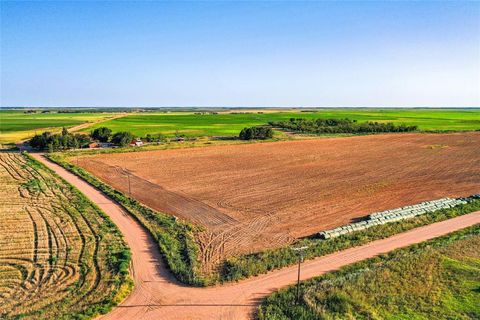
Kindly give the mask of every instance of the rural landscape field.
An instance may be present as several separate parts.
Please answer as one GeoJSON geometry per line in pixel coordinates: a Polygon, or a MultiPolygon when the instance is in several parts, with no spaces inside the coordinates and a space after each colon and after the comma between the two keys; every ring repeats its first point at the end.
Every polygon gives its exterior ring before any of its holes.
{"type": "Polygon", "coordinates": [[[419,109],[415,110],[401,109],[370,109],[366,108],[348,109],[303,109],[288,109],[284,110],[263,108],[265,109],[200,109],[196,111],[188,111],[180,112],[169,109],[161,112],[153,110],[143,111],[134,109],[115,111],[108,109],[78,109],[74,112],[65,109],[48,111],[32,109],[28,112],[24,110],[0,110],[1,120],[1,144],[10,144],[30,138],[37,133],[44,131],[59,131],[63,126],[75,131],[88,133],[94,129],[106,126],[114,132],[127,130],[138,137],[144,137],[148,134],[162,134],[169,137],[173,137],[177,134],[193,137],[235,137],[245,127],[263,125],[271,121],[283,121],[293,118],[315,119],[320,118],[347,118],[359,121],[369,121],[390,122],[398,124],[415,125],[425,131],[448,130],[476,130],[480,125],[480,115],[476,109],[419,109]]]}
{"type": "Polygon", "coordinates": [[[289,110],[267,109],[248,110],[214,111],[183,113],[161,113],[137,114],[112,120],[95,125],[91,128],[99,127],[106,125],[114,131],[121,131],[126,128],[136,135],[143,136],[149,133],[161,133],[172,137],[176,132],[190,136],[236,136],[241,129],[257,125],[262,125],[271,121],[287,120],[291,118],[304,118],[308,119],[325,118],[347,118],[360,121],[369,121],[392,122],[397,124],[402,123],[409,125],[417,125],[423,130],[473,130],[479,127],[480,121],[480,115],[474,110],[428,110],[424,109],[414,110],[396,109],[392,110],[384,109],[338,109],[334,111],[327,109],[310,109],[304,110],[299,109],[289,110]]]}
{"type": "MultiPolygon", "coordinates": [[[[1,135],[0,140],[0,144],[10,144],[30,138],[35,134],[44,131],[57,131],[63,127],[73,127],[79,130],[88,126],[94,122],[106,120],[115,116],[113,113],[93,112],[82,112],[78,113],[62,112],[50,112],[47,110],[32,112],[27,112],[15,110],[0,110],[1,124],[0,129],[1,135]]],[[[122,115],[121,111],[117,116],[122,115]]]]}
{"type": "MultiPolygon", "coordinates": [[[[171,273],[178,281],[196,287],[241,280],[241,287],[224,286],[226,290],[171,287],[167,292],[178,299],[202,304],[206,296],[244,306],[199,311],[198,317],[252,317],[256,306],[261,305],[258,315],[261,319],[291,318],[312,319],[334,316],[358,318],[360,314],[404,314],[404,309],[375,310],[373,305],[362,311],[342,300],[345,293],[335,293],[320,299],[316,280],[306,283],[301,294],[303,303],[295,309],[281,307],[285,300],[294,299],[291,288],[276,294],[264,301],[252,299],[257,289],[268,284],[261,274],[279,269],[278,289],[289,283],[287,274],[294,273],[298,255],[291,248],[307,246],[306,259],[321,259],[338,251],[373,246],[375,242],[423,226],[434,226],[449,219],[471,219],[471,213],[480,210],[480,200],[469,200],[468,204],[431,212],[427,215],[327,240],[321,240],[317,233],[365,220],[369,214],[442,198],[467,199],[480,191],[480,133],[470,128],[476,126],[480,113],[476,109],[419,111],[413,118],[411,110],[363,110],[351,112],[348,116],[357,117],[356,122],[337,122],[345,115],[346,110],[272,111],[261,109],[242,112],[218,110],[207,114],[189,111],[161,114],[150,111],[104,112],[100,109],[88,112],[97,115],[86,122],[71,124],[51,134],[63,143],[80,135],[88,137],[99,127],[112,137],[116,130],[132,130],[131,136],[146,142],[143,146],[112,148],[71,148],[69,144],[45,155],[18,138],[17,146],[30,151],[35,159],[10,149],[1,153],[6,195],[18,189],[17,200],[10,196],[3,204],[2,214],[6,215],[2,235],[6,245],[2,247],[2,298],[6,307],[2,310],[4,317],[69,317],[82,314],[89,316],[107,313],[129,293],[133,283],[134,291],[122,304],[130,307],[131,313],[114,309],[106,318],[128,320],[134,313],[148,310],[146,297],[156,297],[164,286],[137,287],[158,265],[145,264],[146,259],[165,263],[164,270],[155,276],[156,281],[171,273]],[[259,114],[258,125],[273,127],[273,138],[245,140],[238,139],[239,132],[231,122],[238,122],[238,128],[250,126],[259,114]],[[209,117],[202,131],[184,140],[178,140],[179,132],[188,132],[185,120],[201,122],[209,117]],[[148,143],[146,134],[158,134],[157,129],[165,123],[180,129],[160,131],[164,139],[148,143]],[[327,306],[332,298],[342,309],[310,309],[313,297],[327,306]],[[108,215],[120,229],[128,245],[134,252],[132,263],[128,266],[130,255],[121,235],[104,215],[108,215]],[[94,207],[66,183],[72,183],[89,196],[101,209],[94,207]],[[348,133],[314,133],[319,123],[330,131],[340,128],[348,133]],[[139,255],[137,241],[140,237],[150,249],[139,255]],[[20,250],[6,240],[13,237],[16,242],[32,245],[20,250]],[[38,159],[69,181],[64,182],[40,164],[38,159]],[[129,121],[140,121],[146,130],[138,132],[129,121]],[[387,131],[378,133],[347,131],[359,128],[387,131]],[[385,127],[394,116],[408,121],[385,127]],[[78,175],[96,188],[90,190],[71,173],[78,175]],[[18,292],[24,292],[24,303],[12,299],[18,292]],[[403,125],[411,132],[394,132],[403,125]],[[236,290],[243,290],[242,300],[238,300],[236,290]],[[106,196],[113,200],[112,204],[99,199],[106,196]],[[128,215],[132,215],[140,225],[136,227],[128,215]],[[80,300],[69,298],[70,294],[81,296],[80,300]],[[33,295],[27,294],[30,287],[35,288],[33,295]],[[258,284],[243,279],[253,277],[258,284]],[[28,228],[16,235],[17,228],[28,228]],[[104,195],[95,196],[99,189],[104,195]],[[295,131],[300,124],[303,131],[295,131]]],[[[173,311],[182,317],[189,318],[193,315],[188,309],[173,311]]],[[[84,122],[83,113],[72,113],[72,119],[84,122]]],[[[152,314],[165,316],[173,306],[152,314]]],[[[455,290],[470,290],[457,282],[455,290]]],[[[53,127],[45,118],[45,131],[53,127]]],[[[62,114],[53,109],[51,115],[62,114]]],[[[455,306],[456,314],[464,314],[455,306]]],[[[476,299],[472,292],[468,299],[476,299]]]]}
{"type": "Polygon", "coordinates": [[[0,320],[440,320],[480,320],[480,1],[45,1],[33,1],[0,1],[0,320]]]}
{"type": "Polygon", "coordinates": [[[445,197],[461,197],[476,193],[480,182],[479,160],[480,148],[471,148],[480,144],[480,133],[453,133],[449,134],[412,134],[353,137],[199,148],[96,155],[75,158],[76,163],[108,184],[158,211],[170,214],[206,228],[206,232],[198,234],[203,264],[207,267],[233,255],[258,251],[291,243],[295,240],[322,230],[346,224],[369,213],[445,197]]]}

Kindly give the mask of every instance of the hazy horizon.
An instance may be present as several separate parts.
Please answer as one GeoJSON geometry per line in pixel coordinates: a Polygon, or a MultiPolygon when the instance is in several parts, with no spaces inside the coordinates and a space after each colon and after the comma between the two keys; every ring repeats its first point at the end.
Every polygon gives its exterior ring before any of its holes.
{"type": "Polygon", "coordinates": [[[1,107],[8,107],[169,108],[258,107],[283,108],[297,107],[314,108],[474,108],[480,106],[480,2],[164,2],[19,2],[1,1],[1,107]]]}

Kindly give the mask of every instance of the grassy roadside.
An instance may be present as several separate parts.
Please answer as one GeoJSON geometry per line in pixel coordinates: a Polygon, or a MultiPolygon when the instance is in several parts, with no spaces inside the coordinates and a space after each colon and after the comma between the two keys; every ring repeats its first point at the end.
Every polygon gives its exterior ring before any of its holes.
{"type": "MultiPolygon", "coordinates": [[[[310,247],[305,251],[305,259],[310,259],[353,247],[362,245],[372,241],[381,239],[422,226],[449,219],[476,211],[480,210],[480,200],[474,200],[472,202],[447,209],[443,209],[410,219],[376,226],[368,229],[340,236],[341,237],[325,240],[321,240],[315,237],[309,237],[298,241],[293,245],[298,246],[306,246],[310,247]]],[[[220,269],[220,281],[234,281],[268,272],[272,270],[277,269],[295,264],[298,258],[296,252],[290,249],[293,246],[286,246],[233,258],[224,261],[220,269]]]]}
{"type": "MultiPolygon", "coordinates": [[[[91,301],[85,306],[77,308],[73,305],[69,305],[71,297],[67,297],[54,303],[55,304],[45,306],[45,310],[34,310],[22,315],[15,316],[15,319],[28,318],[44,318],[46,310],[49,312],[56,310],[62,314],[55,313],[56,317],[61,315],[61,319],[90,319],[109,312],[122,301],[127,297],[133,288],[133,282],[129,275],[129,268],[131,257],[130,250],[123,239],[123,236],[117,227],[106,214],[86,197],[76,188],[64,180],[54,172],[29,155],[25,153],[23,154],[28,166],[38,172],[47,172],[49,176],[44,176],[45,182],[54,185],[60,190],[67,190],[70,196],[68,206],[91,218],[90,214],[94,214],[101,218],[103,223],[99,225],[96,235],[102,245],[100,253],[88,253],[98,255],[104,263],[101,264],[106,268],[100,270],[105,278],[99,281],[105,281],[105,286],[109,288],[108,292],[99,292],[99,296],[95,302],[91,301]],[[59,180],[63,183],[58,184],[59,180]]],[[[24,184],[23,188],[37,188],[38,186],[33,184],[39,180],[33,180],[24,184]]],[[[88,266],[82,263],[80,266],[80,274],[88,274],[88,266]]],[[[77,290],[78,284],[65,290],[73,291],[77,290]]],[[[90,223],[95,224],[93,220],[90,223]]]]}
{"type": "Polygon", "coordinates": [[[194,236],[194,234],[199,228],[193,225],[176,219],[172,216],[157,212],[141,204],[137,201],[128,197],[117,190],[102,182],[86,171],[68,162],[61,153],[54,153],[46,156],[51,160],[62,166],[71,172],[81,177],[121,205],[145,227],[150,233],[158,244],[161,253],[169,269],[180,282],[195,286],[202,286],[206,285],[206,280],[200,275],[199,271],[198,253],[199,249],[194,236]]]}
{"type": "MultiPolygon", "coordinates": [[[[156,240],[167,265],[175,276],[181,281],[188,284],[200,286],[235,281],[261,274],[295,264],[297,260],[295,252],[291,250],[291,245],[251,254],[243,255],[223,261],[218,267],[218,272],[207,275],[200,275],[198,257],[199,248],[195,240],[195,234],[198,228],[188,223],[176,221],[171,216],[157,212],[128,197],[104,183],[86,171],[68,162],[68,153],[55,153],[47,155],[51,160],[59,164],[68,170],[80,176],[119,203],[134,216],[149,230],[156,240]]],[[[309,249],[305,253],[306,259],[310,259],[337,251],[364,244],[368,242],[384,238],[421,226],[480,210],[480,200],[476,200],[470,203],[453,208],[441,210],[411,219],[378,226],[362,231],[327,240],[320,240],[315,237],[306,238],[298,241],[292,245],[308,245],[309,249]]]]}
{"type": "Polygon", "coordinates": [[[260,320],[296,319],[300,320],[317,319],[478,319],[480,315],[480,253],[478,249],[480,245],[480,224],[429,241],[394,251],[390,253],[345,267],[341,269],[304,282],[300,286],[301,299],[299,305],[294,305],[296,295],[295,286],[290,286],[267,297],[259,307],[258,316],[260,320]]]}

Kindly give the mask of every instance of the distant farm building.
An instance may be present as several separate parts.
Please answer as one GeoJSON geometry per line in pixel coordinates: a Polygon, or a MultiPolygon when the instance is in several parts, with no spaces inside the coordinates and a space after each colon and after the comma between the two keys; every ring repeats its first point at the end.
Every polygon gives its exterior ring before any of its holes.
{"type": "Polygon", "coordinates": [[[133,140],[132,140],[130,144],[130,146],[136,146],[138,147],[143,145],[143,141],[141,139],[137,138],[133,140]]]}

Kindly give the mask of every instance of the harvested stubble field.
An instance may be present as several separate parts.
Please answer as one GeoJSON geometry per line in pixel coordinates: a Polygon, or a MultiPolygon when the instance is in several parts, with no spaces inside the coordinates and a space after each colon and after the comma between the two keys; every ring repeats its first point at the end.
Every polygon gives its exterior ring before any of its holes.
{"type": "Polygon", "coordinates": [[[95,207],[74,189],[34,160],[17,153],[0,152],[0,319],[80,319],[84,319],[107,311],[129,291],[130,285],[127,280],[129,252],[118,229],[95,207]]]}
{"type": "Polygon", "coordinates": [[[353,220],[375,211],[379,211],[437,198],[465,196],[479,191],[480,179],[480,132],[444,134],[396,134],[226,146],[127,153],[123,154],[102,154],[78,157],[78,164],[107,183],[128,194],[128,176],[133,197],[156,210],[174,215],[205,227],[205,231],[196,236],[202,250],[200,254],[204,267],[208,269],[224,258],[243,253],[252,252],[289,243],[298,238],[326,229],[349,223],[353,220]]]}

